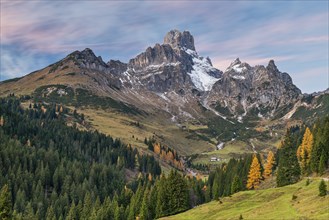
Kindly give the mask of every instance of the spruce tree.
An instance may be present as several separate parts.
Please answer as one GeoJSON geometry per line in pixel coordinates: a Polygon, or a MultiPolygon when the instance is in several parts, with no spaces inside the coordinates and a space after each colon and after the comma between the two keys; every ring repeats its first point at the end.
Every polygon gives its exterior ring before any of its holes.
{"type": "Polygon", "coordinates": [[[7,184],[3,186],[0,192],[0,219],[5,219],[3,220],[10,219],[11,219],[12,210],[11,206],[12,206],[11,202],[11,198],[9,189],[7,184]]]}
{"type": "Polygon", "coordinates": [[[219,178],[217,178],[217,174],[216,174],[214,179],[212,189],[212,193],[213,199],[218,200],[219,198],[219,178]]]}
{"type": "Polygon", "coordinates": [[[321,175],[323,175],[326,168],[325,167],[325,153],[323,149],[322,152],[319,163],[318,173],[321,175]]]}
{"type": "Polygon", "coordinates": [[[54,210],[52,205],[50,205],[47,210],[46,215],[46,220],[56,220],[56,218],[54,210]]]}
{"type": "Polygon", "coordinates": [[[279,157],[279,161],[277,175],[277,184],[279,187],[295,183],[299,180],[300,176],[300,169],[296,153],[296,149],[293,145],[293,141],[289,129],[286,134],[279,150],[278,151],[279,157]]]}
{"type": "Polygon", "coordinates": [[[233,181],[231,185],[231,194],[233,194],[241,190],[239,177],[236,175],[235,175],[233,179],[233,181]]]}
{"type": "Polygon", "coordinates": [[[146,220],[150,219],[149,214],[148,208],[149,206],[148,199],[149,201],[148,195],[149,197],[149,190],[146,189],[144,192],[141,208],[139,212],[139,214],[140,220],[146,220]]]}
{"type": "Polygon", "coordinates": [[[76,211],[76,207],[74,202],[72,202],[72,203],[67,216],[66,219],[67,220],[73,220],[77,219],[76,211]]]}
{"type": "Polygon", "coordinates": [[[177,170],[173,171],[171,170],[167,180],[167,189],[169,189],[168,200],[168,214],[173,214],[179,212],[186,211],[189,207],[189,195],[186,181],[177,171],[177,170]]]}
{"type": "Polygon", "coordinates": [[[166,205],[167,206],[168,205],[167,201],[167,189],[166,185],[167,183],[166,178],[163,174],[159,180],[157,184],[158,193],[157,193],[156,218],[159,218],[168,214],[166,205]]]}
{"type": "Polygon", "coordinates": [[[319,185],[319,196],[324,197],[322,196],[326,196],[327,192],[327,186],[324,180],[322,179],[319,185]]]}

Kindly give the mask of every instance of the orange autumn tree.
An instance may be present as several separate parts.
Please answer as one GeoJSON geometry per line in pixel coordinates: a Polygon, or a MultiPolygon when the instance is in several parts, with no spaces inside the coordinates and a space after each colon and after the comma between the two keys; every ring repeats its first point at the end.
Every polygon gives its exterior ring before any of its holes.
{"type": "Polygon", "coordinates": [[[264,170],[263,177],[266,179],[270,177],[271,175],[272,177],[272,172],[273,166],[275,163],[275,159],[274,155],[272,151],[269,151],[267,158],[267,160],[264,170]]]}
{"type": "Polygon", "coordinates": [[[313,135],[308,127],[307,127],[305,131],[301,145],[298,147],[297,152],[297,156],[299,164],[300,164],[301,170],[303,174],[307,173],[311,157],[311,153],[313,145],[314,139],[313,140],[313,135]]]}
{"type": "Polygon", "coordinates": [[[247,187],[247,189],[253,189],[251,188],[257,189],[259,186],[261,178],[261,169],[260,164],[258,160],[256,155],[254,155],[253,158],[252,164],[251,164],[248,176],[247,187]]]}
{"type": "Polygon", "coordinates": [[[155,143],[154,146],[154,153],[158,155],[160,155],[161,149],[161,147],[159,143],[155,143]]]}

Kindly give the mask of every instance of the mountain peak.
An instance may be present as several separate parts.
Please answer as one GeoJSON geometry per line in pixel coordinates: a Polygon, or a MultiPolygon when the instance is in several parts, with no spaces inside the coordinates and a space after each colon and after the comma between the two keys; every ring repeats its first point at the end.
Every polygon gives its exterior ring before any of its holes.
{"type": "Polygon", "coordinates": [[[189,31],[180,32],[179,30],[172,30],[168,32],[164,38],[164,44],[168,44],[172,46],[174,48],[184,47],[191,50],[195,51],[194,40],[193,36],[191,35],[189,31]]]}
{"type": "Polygon", "coordinates": [[[280,72],[279,71],[277,67],[274,62],[275,61],[271,59],[268,64],[266,68],[267,69],[270,71],[276,72],[280,72]]]}
{"type": "Polygon", "coordinates": [[[239,58],[236,58],[230,65],[230,66],[234,66],[240,64],[241,64],[241,62],[239,58]]]}

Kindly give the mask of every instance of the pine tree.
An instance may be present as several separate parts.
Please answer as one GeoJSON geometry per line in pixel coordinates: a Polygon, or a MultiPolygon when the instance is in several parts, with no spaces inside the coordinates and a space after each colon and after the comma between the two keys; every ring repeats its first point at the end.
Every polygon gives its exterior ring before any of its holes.
{"type": "Polygon", "coordinates": [[[172,214],[183,211],[187,210],[189,206],[189,202],[188,204],[189,198],[188,189],[186,181],[175,169],[175,171],[171,170],[167,180],[167,188],[169,189],[168,198],[168,214],[172,214]]]}
{"type": "Polygon", "coordinates": [[[319,196],[326,196],[327,192],[327,185],[326,185],[324,180],[322,179],[319,185],[319,196]]]}
{"type": "Polygon", "coordinates": [[[166,207],[168,203],[167,194],[167,180],[165,176],[163,174],[159,180],[158,179],[157,185],[157,189],[158,189],[157,193],[156,212],[156,218],[159,218],[168,214],[167,207],[166,207]]]}
{"type": "Polygon", "coordinates": [[[279,159],[277,175],[277,184],[279,187],[295,183],[299,180],[300,176],[300,167],[298,163],[296,152],[296,150],[293,143],[291,132],[288,130],[281,144],[281,148],[278,151],[278,157],[279,159]]]}
{"type": "Polygon", "coordinates": [[[239,178],[236,174],[233,179],[233,181],[231,185],[231,194],[233,194],[241,190],[239,178]]]}
{"type": "Polygon", "coordinates": [[[310,165],[311,153],[313,146],[313,135],[308,127],[306,129],[303,137],[302,144],[298,147],[297,154],[298,161],[300,165],[302,173],[305,174],[310,170],[309,163],[310,165]]]}
{"type": "Polygon", "coordinates": [[[83,205],[82,216],[84,218],[89,218],[90,215],[92,210],[92,206],[91,197],[89,191],[88,191],[85,196],[83,205]]]}
{"type": "Polygon", "coordinates": [[[267,158],[267,160],[264,171],[263,176],[265,179],[269,178],[272,174],[272,170],[275,163],[275,159],[274,155],[272,151],[269,151],[267,158]]]}
{"type": "Polygon", "coordinates": [[[56,218],[54,210],[52,205],[48,207],[46,214],[46,220],[56,220],[56,218]]]}
{"type": "Polygon", "coordinates": [[[72,203],[67,216],[66,219],[67,220],[73,220],[78,219],[77,216],[75,203],[73,201],[72,203]]]}
{"type": "Polygon", "coordinates": [[[148,209],[149,205],[148,202],[149,190],[146,189],[144,193],[141,207],[139,214],[140,220],[146,220],[150,219],[148,209]]]}
{"type": "Polygon", "coordinates": [[[11,219],[12,210],[11,206],[12,206],[11,202],[11,198],[9,189],[7,184],[3,186],[0,192],[0,219],[11,219]]]}
{"type": "Polygon", "coordinates": [[[320,157],[318,172],[320,175],[323,175],[325,171],[326,167],[325,166],[325,153],[323,149],[320,157]]]}
{"type": "Polygon", "coordinates": [[[213,199],[218,200],[219,198],[219,181],[220,181],[218,177],[217,172],[216,174],[213,182],[212,189],[212,193],[213,199]]]}
{"type": "Polygon", "coordinates": [[[258,160],[256,155],[254,155],[252,163],[250,167],[249,172],[247,184],[247,189],[253,189],[251,188],[257,189],[259,186],[261,178],[261,173],[260,168],[261,170],[260,164],[258,160]]]}

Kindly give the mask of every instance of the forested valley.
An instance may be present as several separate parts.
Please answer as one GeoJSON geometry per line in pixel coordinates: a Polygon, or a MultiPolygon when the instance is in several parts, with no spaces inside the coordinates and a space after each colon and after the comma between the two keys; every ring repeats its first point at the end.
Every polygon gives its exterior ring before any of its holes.
{"type": "MultiPolygon", "coordinates": [[[[0,167],[1,171],[0,180],[0,219],[153,219],[179,213],[211,200],[218,200],[222,197],[231,195],[239,191],[257,189],[268,179],[275,176],[276,186],[283,186],[297,182],[303,176],[307,176],[311,174],[322,175],[329,167],[329,117],[319,120],[312,125],[295,127],[290,127],[287,131],[277,152],[269,152],[265,154],[248,154],[238,158],[234,158],[210,171],[207,179],[186,176],[182,170],[182,165],[178,163],[179,158],[174,158],[178,165],[165,175],[158,161],[152,154],[142,154],[133,146],[98,132],[85,130],[78,127],[78,123],[84,123],[84,116],[63,106],[57,104],[35,103],[26,108],[22,107],[20,98],[15,97],[0,98],[0,167]],[[129,178],[127,172],[139,173],[136,178],[129,178]]],[[[159,143],[146,141],[151,150],[160,154],[161,150],[159,143]]]]}

